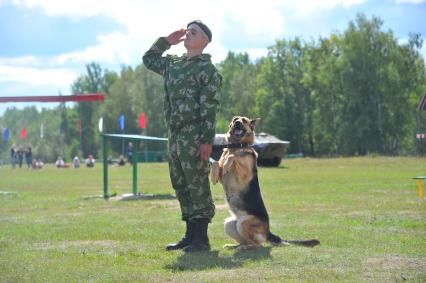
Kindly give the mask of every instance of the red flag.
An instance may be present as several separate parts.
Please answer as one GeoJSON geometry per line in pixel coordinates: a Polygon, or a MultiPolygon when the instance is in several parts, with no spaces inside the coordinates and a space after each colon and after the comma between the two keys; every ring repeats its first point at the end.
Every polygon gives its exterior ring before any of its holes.
{"type": "Polygon", "coordinates": [[[22,139],[26,139],[27,137],[27,132],[26,128],[23,128],[21,131],[21,135],[22,139]]]}
{"type": "Polygon", "coordinates": [[[82,134],[83,130],[83,125],[82,120],[79,120],[78,127],[78,128],[80,135],[82,134]]]}
{"type": "Polygon", "coordinates": [[[144,112],[142,112],[139,117],[139,122],[140,128],[145,129],[146,127],[146,113],[144,112]]]}

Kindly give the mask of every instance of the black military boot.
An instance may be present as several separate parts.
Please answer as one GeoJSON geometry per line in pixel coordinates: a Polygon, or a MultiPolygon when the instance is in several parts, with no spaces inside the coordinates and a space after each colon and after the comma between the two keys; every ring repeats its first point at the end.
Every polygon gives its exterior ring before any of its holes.
{"type": "Polygon", "coordinates": [[[169,250],[167,251],[182,249],[188,246],[191,242],[193,240],[196,226],[196,223],[186,220],[186,231],[184,236],[179,242],[174,244],[170,244],[166,246],[166,250],[169,250]]]}
{"type": "Polygon", "coordinates": [[[194,238],[188,246],[184,248],[184,252],[189,253],[194,252],[205,251],[209,251],[210,249],[209,239],[207,234],[209,221],[205,219],[196,222],[194,238]]]}

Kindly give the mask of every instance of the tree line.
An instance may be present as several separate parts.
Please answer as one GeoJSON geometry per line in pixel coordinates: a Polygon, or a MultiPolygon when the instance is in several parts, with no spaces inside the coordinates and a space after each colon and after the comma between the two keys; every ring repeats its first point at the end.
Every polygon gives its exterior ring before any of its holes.
{"type": "MultiPolygon", "coordinates": [[[[273,46],[269,47],[267,55],[253,62],[247,53],[228,52],[227,57],[216,66],[223,77],[223,87],[220,100],[221,109],[217,119],[217,133],[226,132],[230,120],[235,114],[261,119],[256,132],[266,132],[291,142],[289,152],[313,156],[326,156],[380,154],[409,154],[426,152],[426,141],[416,140],[416,132],[421,131],[426,132],[426,112],[420,112],[416,108],[421,97],[426,91],[426,72],[424,60],[420,53],[423,42],[420,34],[409,34],[408,39],[403,42],[396,37],[391,30],[385,31],[381,18],[358,15],[354,21],[350,21],[345,31],[332,33],[328,37],[306,40],[300,37],[277,40],[273,46]]],[[[1,157],[6,158],[11,142],[19,143],[19,131],[24,125],[28,130],[28,138],[23,143],[32,145],[34,153],[52,162],[59,154],[69,158],[75,155],[100,154],[100,136],[97,129],[99,117],[103,117],[104,132],[120,133],[118,118],[122,115],[126,116],[125,133],[166,137],[163,112],[163,83],[161,77],[149,71],[141,64],[135,67],[123,66],[120,73],[104,69],[97,62],[86,65],[86,73],[78,78],[71,87],[73,93],[105,92],[107,96],[104,103],[83,102],[76,104],[60,104],[56,109],[43,109],[40,113],[34,106],[21,109],[9,108],[0,119],[0,127],[10,127],[14,141],[0,141],[1,157]],[[146,112],[147,128],[143,130],[138,128],[138,117],[141,112],[146,112]],[[41,122],[45,133],[42,139],[38,133],[41,122]]],[[[121,152],[121,142],[112,143],[113,154],[121,152]]],[[[164,150],[164,144],[150,143],[149,149],[164,150]]]]}

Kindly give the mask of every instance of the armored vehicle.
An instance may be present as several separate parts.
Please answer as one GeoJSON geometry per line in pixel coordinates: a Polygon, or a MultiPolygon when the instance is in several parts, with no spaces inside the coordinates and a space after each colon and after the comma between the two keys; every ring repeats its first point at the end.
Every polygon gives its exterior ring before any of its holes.
{"type": "MultiPolygon", "coordinates": [[[[258,154],[258,165],[263,166],[276,167],[280,165],[282,157],[285,155],[286,150],[290,144],[290,142],[281,140],[274,136],[266,133],[260,133],[255,135],[255,144],[254,142],[253,147],[258,154]]],[[[213,151],[211,157],[216,160],[219,160],[223,150],[223,145],[228,144],[225,138],[225,134],[216,134],[213,144],[213,151]]]]}

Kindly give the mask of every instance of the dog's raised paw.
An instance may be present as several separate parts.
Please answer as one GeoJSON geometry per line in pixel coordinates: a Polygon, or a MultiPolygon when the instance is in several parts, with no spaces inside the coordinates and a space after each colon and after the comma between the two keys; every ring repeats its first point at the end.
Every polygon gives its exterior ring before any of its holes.
{"type": "Polygon", "coordinates": [[[222,247],[225,249],[231,250],[232,249],[238,249],[238,247],[242,245],[239,244],[226,244],[222,247]]]}
{"type": "Polygon", "coordinates": [[[240,245],[237,247],[236,248],[237,250],[244,251],[253,250],[259,247],[254,245],[248,244],[246,245],[240,245]]]}
{"type": "Polygon", "coordinates": [[[211,170],[210,175],[211,181],[214,185],[219,181],[220,175],[220,170],[219,163],[217,162],[213,162],[211,165],[211,170]]]}

